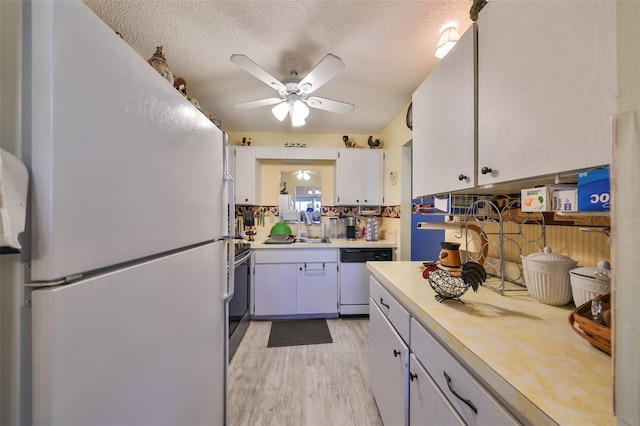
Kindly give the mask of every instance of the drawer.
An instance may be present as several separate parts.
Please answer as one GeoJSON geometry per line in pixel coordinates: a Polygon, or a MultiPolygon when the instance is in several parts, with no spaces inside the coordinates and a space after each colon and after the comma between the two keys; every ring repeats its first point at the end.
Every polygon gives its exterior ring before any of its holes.
{"type": "Polygon", "coordinates": [[[491,395],[437,340],[419,323],[415,319],[411,319],[411,349],[444,394],[466,423],[472,425],[514,425],[519,423],[500,402],[491,395]],[[469,404],[462,401],[467,400],[469,404]]]}
{"type": "Polygon", "coordinates": [[[398,333],[406,343],[406,344],[410,346],[410,329],[411,317],[409,312],[385,289],[382,286],[372,275],[369,279],[370,289],[370,296],[389,320],[398,333]]]}
{"type": "Polygon", "coordinates": [[[304,248],[300,249],[290,248],[285,249],[253,249],[254,263],[258,264],[263,263],[316,263],[320,262],[331,263],[337,263],[339,258],[339,249],[314,249],[304,248]]]}

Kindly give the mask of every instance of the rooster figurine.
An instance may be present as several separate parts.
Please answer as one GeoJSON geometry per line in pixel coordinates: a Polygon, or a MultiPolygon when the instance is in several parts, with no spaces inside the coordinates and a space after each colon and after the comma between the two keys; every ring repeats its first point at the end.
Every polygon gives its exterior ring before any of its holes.
{"type": "Polygon", "coordinates": [[[483,266],[476,262],[466,262],[461,267],[453,268],[448,268],[441,265],[437,262],[424,262],[423,278],[429,280],[429,283],[436,293],[435,298],[440,302],[447,300],[457,300],[461,302],[460,297],[471,287],[476,292],[481,284],[486,281],[487,274],[483,266]]]}
{"type": "Polygon", "coordinates": [[[173,74],[169,68],[168,64],[165,57],[163,53],[163,46],[158,46],[155,53],[153,55],[147,62],[159,73],[172,85],[174,85],[174,78],[173,74]]]}
{"type": "Polygon", "coordinates": [[[377,139],[374,140],[372,136],[369,136],[368,140],[367,142],[371,149],[378,148],[376,147],[380,146],[380,141],[381,140],[377,139]]]}
{"type": "Polygon", "coordinates": [[[346,148],[352,148],[356,146],[356,144],[350,140],[349,136],[344,134],[342,138],[346,148]]]}

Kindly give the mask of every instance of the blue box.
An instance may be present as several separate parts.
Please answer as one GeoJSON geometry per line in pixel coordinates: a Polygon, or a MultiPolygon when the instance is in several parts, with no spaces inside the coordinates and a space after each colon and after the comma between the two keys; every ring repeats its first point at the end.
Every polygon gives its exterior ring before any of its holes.
{"type": "Polygon", "coordinates": [[[577,176],[578,190],[578,211],[609,211],[611,202],[610,187],[610,172],[609,167],[579,172],[577,176]]]}

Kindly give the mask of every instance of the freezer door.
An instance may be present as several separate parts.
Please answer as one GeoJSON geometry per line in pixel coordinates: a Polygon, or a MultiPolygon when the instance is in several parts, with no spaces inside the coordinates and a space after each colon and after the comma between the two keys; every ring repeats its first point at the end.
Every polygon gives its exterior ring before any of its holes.
{"type": "Polygon", "coordinates": [[[51,289],[41,289],[33,291],[33,424],[57,425],[224,425],[226,349],[225,317],[222,296],[224,290],[223,279],[226,272],[222,263],[224,242],[217,242],[76,283],[51,289]]]}
{"type": "Polygon", "coordinates": [[[25,73],[29,72],[31,101],[26,103],[31,126],[30,167],[32,175],[32,279],[48,281],[219,238],[227,233],[227,192],[223,169],[223,133],[88,8],[81,1],[37,1],[30,3],[29,25],[30,37],[25,37],[32,54],[31,61],[26,61],[25,73]]]}

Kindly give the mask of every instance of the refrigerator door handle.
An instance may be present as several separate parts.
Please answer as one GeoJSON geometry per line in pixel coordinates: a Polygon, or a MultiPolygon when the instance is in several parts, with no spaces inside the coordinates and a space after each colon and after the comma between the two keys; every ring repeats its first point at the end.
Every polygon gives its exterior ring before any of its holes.
{"type": "Polygon", "coordinates": [[[226,289],[223,295],[223,299],[226,304],[232,297],[233,299],[235,288],[234,284],[235,280],[235,267],[234,262],[235,252],[234,247],[235,249],[234,243],[231,239],[225,238],[225,250],[227,254],[226,289]]]}
{"type": "MultiPolygon", "coordinates": [[[[226,132],[223,132],[223,180],[227,182],[228,194],[227,219],[228,217],[227,231],[223,238],[233,239],[235,220],[235,181],[229,172],[228,161],[228,136],[226,132]]],[[[232,265],[232,261],[230,258],[228,265],[232,265]]]]}

